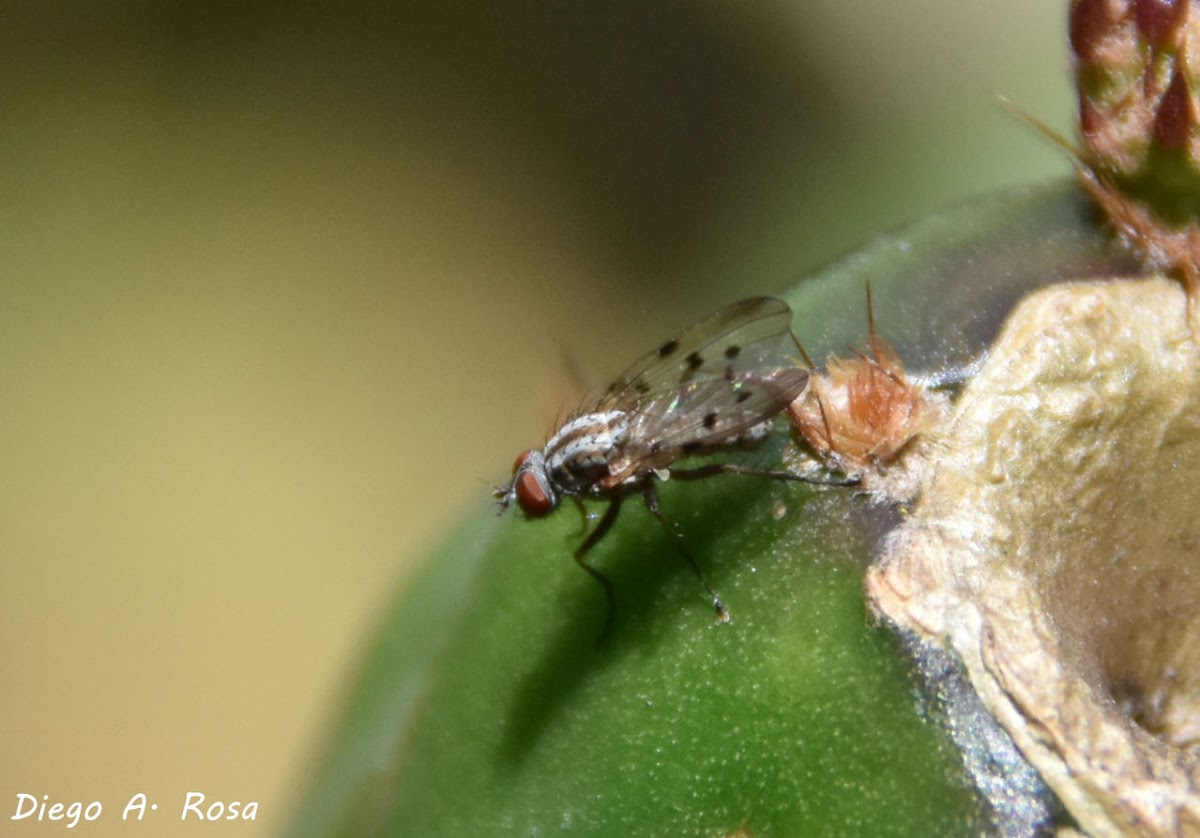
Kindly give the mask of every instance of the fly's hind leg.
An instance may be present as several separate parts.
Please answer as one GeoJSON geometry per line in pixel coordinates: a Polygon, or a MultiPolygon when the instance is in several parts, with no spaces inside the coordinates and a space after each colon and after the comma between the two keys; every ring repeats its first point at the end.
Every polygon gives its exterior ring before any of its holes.
{"type": "Polygon", "coordinates": [[[815,485],[835,487],[854,487],[860,485],[861,480],[854,478],[839,479],[835,478],[825,479],[803,475],[787,471],[757,469],[730,463],[710,463],[710,464],[689,469],[672,469],[670,475],[672,480],[691,480],[702,479],[721,474],[737,474],[762,477],[772,479],[807,483],[815,485]]]}
{"type": "Polygon", "coordinates": [[[723,623],[729,620],[730,616],[720,597],[710,585],[698,564],[687,549],[680,535],[666,520],[661,511],[656,483],[653,479],[647,479],[643,485],[643,496],[647,508],[654,517],[675,540],[682,556],[695,573],[710,597],[719,622],[723,623]]]}

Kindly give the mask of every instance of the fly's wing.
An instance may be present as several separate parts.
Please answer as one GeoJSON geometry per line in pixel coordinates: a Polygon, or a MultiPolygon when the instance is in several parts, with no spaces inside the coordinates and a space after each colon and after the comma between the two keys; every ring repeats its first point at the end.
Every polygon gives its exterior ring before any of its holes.
{"type": "Polygon", "coordinates": [[[792,314],[786,303],[775,298],[763,297],[741,301],[714,314],[680,334],[634,364],[613,384],[601,405],[627,409],[630,423],[626,454],[634,459],[675,449],[682,455],[733,439],[778,413],[805,390],[809,371],[798,366],[789,339],[792,314]]]}
{"type": "Polygon", "coordinates": [[[631,410],[664,394],[676,394],[685,384],[726,377],[731,367],[735,371],[771,369],[795,365],[790,359],[785,362],[781,344],[790,329],[793,313],[784,301],[771,297],[756,297],[737,302],[714,313],[645,355],[624,371],[608,389],[598,405],[597,410],[615,407],[631,410]]]}
{"type": "MultiPolygon", "coordinates": [[[[733,442],[755,427],[777,415],[807,388],[810,373],[804,368],[793,366],[764,373],[746,372],[731,382],[723,379],[694,382],[684,385],[673,397],[661,396],[644,405],[631,419],[629,449],[640,448],[642,456],[673,451],[675,457],[687,456],[721,444],[733,442]]],[[[630,455],[637,456],[636,450],[629,450],[630,455]]]]}

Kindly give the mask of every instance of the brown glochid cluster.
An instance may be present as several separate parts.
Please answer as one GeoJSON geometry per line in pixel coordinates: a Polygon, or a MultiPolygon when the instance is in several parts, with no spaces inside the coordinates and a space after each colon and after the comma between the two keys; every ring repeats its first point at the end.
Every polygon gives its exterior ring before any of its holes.
{"type": "Polygon", "coordinates": [[[850,475],[883,469],[892,464],[920,432],[927,417],[927,403],[923,386],[909,378],[897,353],[875,331],[868,290],[868,312],[870,327],[867,351],[829,359],[824,374],[812,374],[808,388],[788,408],[788,415],[800,435],[827,465],[850,475]]]}

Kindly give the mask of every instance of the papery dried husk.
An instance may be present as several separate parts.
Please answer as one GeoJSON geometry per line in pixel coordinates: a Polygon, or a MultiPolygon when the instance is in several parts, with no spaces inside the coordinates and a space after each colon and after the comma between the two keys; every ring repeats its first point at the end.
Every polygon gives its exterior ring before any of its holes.
{"type": "Polygon", "coordinates": [[[960,659],[979,697],[1089,835],[1200,835],[1200,402],[1200,347],[1187,322],[1184,292],[1176,282],[1158,279],[1056,286],[1031,295],[1014,312],[985,362],[941,425],[926,431],[931,453],[917,503],[866,580],[871,604],[892,622],[950,650],[960,659]]]}

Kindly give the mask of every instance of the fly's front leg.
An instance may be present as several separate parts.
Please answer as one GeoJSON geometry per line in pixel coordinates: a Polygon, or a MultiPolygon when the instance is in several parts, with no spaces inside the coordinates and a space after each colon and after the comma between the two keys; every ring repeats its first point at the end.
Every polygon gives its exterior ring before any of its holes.
{"type": "Polygon", "coordinates": [[[721,599],[708,582],[698,564],[688,551],[681,537],[666,520],[661,512],[656,482],[652,477],[643,482],[643,496],[647,509],[675,540],[682,556],[695,573],[710,596],[714,609],[717,614],[718,622],[726,622],[731,618],[721,599]]]}
{"type": "MultiPolygon", "coordinates": [[[[617,518],[623,497],[619,495],[612,498],[601,520],[575,551],[574,560],[584,570],[603,586],[606,598],[606,619],[597,642],[603,642],[611,630],[615,616],[615,597],[611,581],[603,574],[585,561],[585,556],[611,529],[617,518]]],[[[584,506],[580,503],[581,511],[584,506]]]]}

